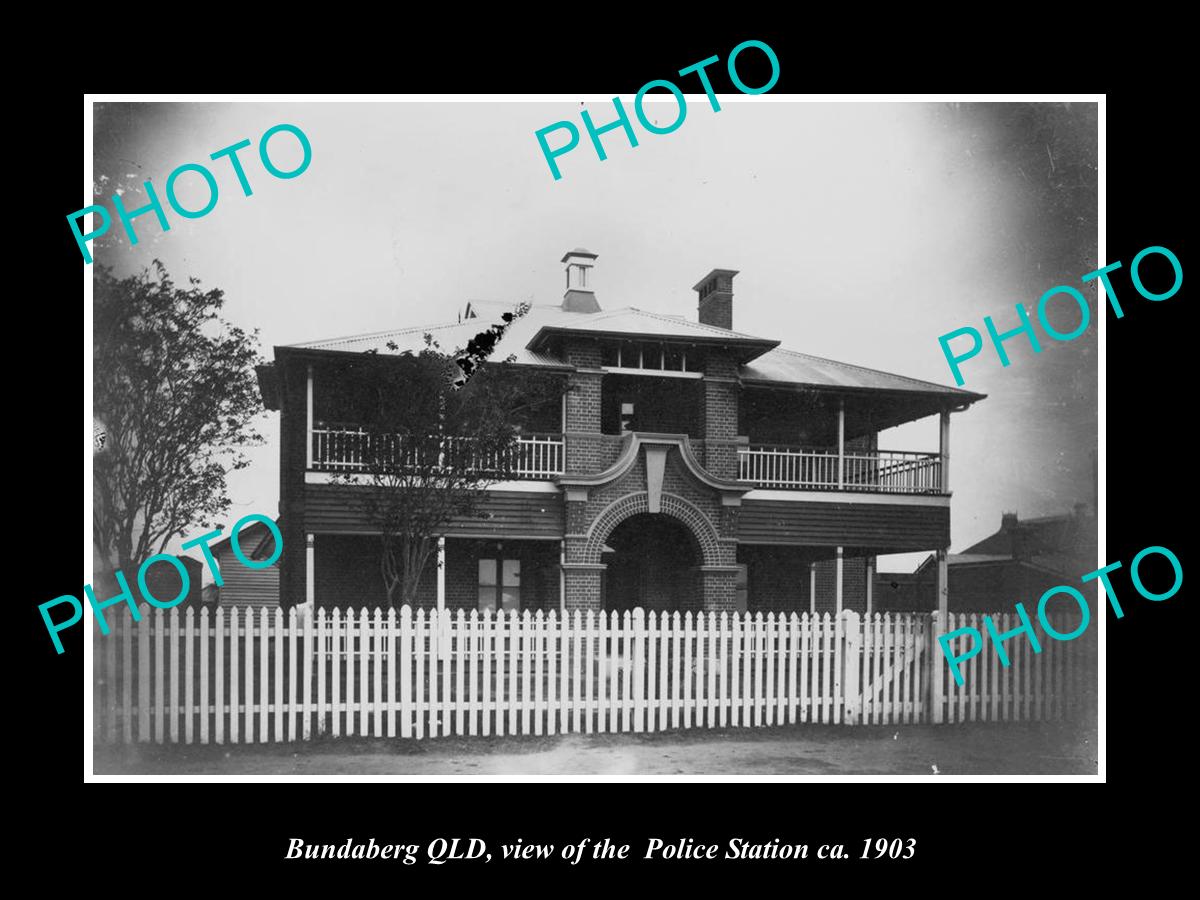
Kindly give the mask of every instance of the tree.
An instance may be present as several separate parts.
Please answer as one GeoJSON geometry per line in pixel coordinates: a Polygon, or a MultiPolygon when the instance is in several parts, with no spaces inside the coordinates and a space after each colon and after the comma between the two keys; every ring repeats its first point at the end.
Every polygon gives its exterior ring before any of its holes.
{"type": "Polygon", "coordinates": [[[97,548],[108,564],[127,573],[188,529],[209,528],[229,509],[225,474],[249,465],[242,449],[262,442],[251,421],[262,410],[253,367],[258,361],[257,331],[250,335],[218,317],[224,302],[220,289],[201,290],[197,279],[190,277],[186,288],[177,286],[157,259],[150,269],[120,280],[107,267],[94,267],[94,415],[103,425],[105,439],[94,455],[94,533],[97,548]]]}
{"type": "Polygon", "coordinates": [[[381,575],[390,606],[415,603],[418,585],[444,525],[458,517],[480,517],[487,486],[513,476],[521,453],[518,438],[526,422],[540,410],[557,409],[565,386],[561,377],[504,363],[483,364],[503,328],[496,326],[476,338],[464,353],[447,354],[426,334],[424,349],[395,356],[371,355],[342,367],[335,377],[337,402],[360,426],[354,450],[361,464],[357,471],[335,473],[333,481],[354,487],[354,503],[381,534],[381,575]]]}

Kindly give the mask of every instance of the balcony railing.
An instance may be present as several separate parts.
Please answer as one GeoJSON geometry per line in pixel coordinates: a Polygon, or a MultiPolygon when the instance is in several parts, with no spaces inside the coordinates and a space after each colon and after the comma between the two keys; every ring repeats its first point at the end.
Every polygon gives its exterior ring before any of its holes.
{"type": "MultiPolygon", "coordinates": [[[[562,435],[531,434],[518,436],[515,447],[507,451],[487,453],[477,451],[471,438],[449,436],[436,446],[437,459],[429,461],[428,465],[472,471],[480,475],[522,479],[546,479],[563,473],[564,445],[562,435]]],[[[415,466],[421,463],[417,449],[405,443],[400,435],[372,433],[355,426],[319,424],[312,431],[312,470],[346,472],[365,471],[374,467],[415,466]]]]}
{"type": "Polygon", "coordinates": [[[911,494],[942,494],[942,462],[939,454],[902,451],[846,451],[839,467],[839,453],[835,450],[812,450],[779,445],[773,446],[752,446],[739,450],[739,480],[765,488],[805,490],[838,490],[911,494]]]}

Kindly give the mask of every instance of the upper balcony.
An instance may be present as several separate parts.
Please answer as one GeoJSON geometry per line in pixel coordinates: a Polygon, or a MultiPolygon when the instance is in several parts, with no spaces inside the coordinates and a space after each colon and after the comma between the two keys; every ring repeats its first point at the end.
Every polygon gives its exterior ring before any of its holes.
{"type": "MultiPolygon", "coordinates": [[[[564,443],[562,434],[527,434],[519,436],[513,449],[507,457],[477,452],[470,438],[449,437],[439,444],[437,460],[430,460],[427,465],[477,472],[480,476],[538,480],[547,480],[564,473],[564,443]]],[[[380,464],[390,467],[421,463],[411,449],[406,449],[400,436],[373,433],[351,424],[315,422],[311,434],[311,458],[308,469],[321,472],[365,472],[380,464]]]]}
{"type": "Polygon", "coordinates": [[[763,488],[791,490],[842,491],[895,494],[944,494],[941,454],[906,451],[844,451],[840,456],[837,450],[813,450],[792,446],[749,445],[738,450],[738,480],[763,488]]]}
{"type": "MultiPolygon", "coordinates": [[[[738,480],[761,488],[786,490],[843,491],[892,494],[943,494],[942,460],[939,454],[907,451],[845,451],[840,457],[836,449],[805,449],[800,447],[748,445],[738,450],[738,480]]],[[[519,436],[508,459],[476,453],[469,438],[447,438],[440,450],[437,465],[477,472],[482,476],[522,480],[551,480],[564,473],[565,443],[562,434],[531,434],[519,436]]],[[[322,472],[367,472],[375,460],[392,466],[403,459],[404,451],[399,437],[375,435],[355,425],[317,422],[313,430],[311,470],[322,472]]]]}
{"type": "MultiPolygon", "coordinates": [[[[730,379],[718,380],[716,396],[700,372],[691,372],[689,362],[686,369],[637,372],[606,370],[596,392],[571,395],[560,404],[544,405],[514,421],[520,435],[505,458],[487,458],[465,437],[446,437],[441,443],[425,444],[424,454],[438,457],[423,463],[503,481],[555,482],[561,476],[595,474],[613,463],[620,454],[623,436],[630,432],[683,435],[690,443],[700,466],[716,477],[764,490],[787,491],[796,499],[809,492],[943,497],[948,494],[948,409],[941,408],[941,446],[937,452],[878,449],[887,429],[940,411],[932,403],[886,395],[777,390],[742,384],[729,389],[730,379]]],[[[307,468],[311,484],[327,480],[330,473],[368,473],[374,468],[405,462],[402,439],[361,425],[373,410],[352,392],[338,391],[339,372],[322,375],[310,369],[306,380],[307,468]]]]}

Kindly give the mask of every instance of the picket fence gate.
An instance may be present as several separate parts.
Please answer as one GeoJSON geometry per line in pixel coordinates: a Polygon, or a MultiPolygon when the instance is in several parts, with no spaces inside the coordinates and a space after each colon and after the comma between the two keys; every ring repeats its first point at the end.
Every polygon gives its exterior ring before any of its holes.
{"type": "MultiPolygon", "coordinates": [[[[1001,667],[989,641],[964,667],[965,685],[957,687],[933,636],[970,625],[987,637],[980,615],[950,615],[946,629],[937,627],[938,614],[776,614],[616,612],[512,613],[388,610],[319,610],[314,616],[278,609],[156,609],[143,605],[140,623],[126,617],[107,637],[95,631],[94,734],[106,742],[237,743],[308,740],[315,736],[428,737],[660,731],[683,728],[761,727],[797,723],[872,724],[1063,719],[1078,714],[1092,696],[1094,645],[1086,637],[1070,642],[1042,641],[1042,653],[1033,654],[1024,635],[1007,642],[1011,666],[1001,667]]],[[[1018,625],[1015,614],[994,615],[1001,634],[1018,625]]],[[[1072,630],[1065,617],[1051,617],[1058,632],[1072,630]]]]}

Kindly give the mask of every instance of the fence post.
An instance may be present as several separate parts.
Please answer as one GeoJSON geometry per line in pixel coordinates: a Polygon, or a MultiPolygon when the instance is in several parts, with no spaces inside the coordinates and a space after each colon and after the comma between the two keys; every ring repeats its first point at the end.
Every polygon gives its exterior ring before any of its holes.
{"type": "Polygon", "coordinates": [[[942,724],[944,720],[943,699],[943,684],[942,669],[939,663],[940,655],[937,638],[942,629],[941,613],[936,611],[931,612],[927,657],[930,687],[931,720],[933,724],[942,724]]]}
{"type": "Polygon", "coordinates": [[[413,650],[413,627],[411,607],[405,603],[400,609],[400,648],[398,659],[400,674],[400,734],[402,738],[413,737],[413,685],[412,676],[413,650]]]}
{"type": "Polygon", "coordinates": [[[853,610],[844,610],[842,614],[844,619],[845,649],[845,677],[843,681],[845,701],[845,724],[859,724],[859,713],[862,707],[861,698],[860,674],[862,639],[862,624],[858,613],[853,610]]]}
{"type": "Polygon", "coordinates": [[[450,651],[450,623],[451,621],[449,611],[444,606],[437,611],[437,636],[438,660],[448,660],[450,651]]]}
{"type": "Polygon", "coordinates": [[[313,642],[313,619],[317,614],[316,606],[309,606],[304,613],[303,662],[303,699],[302,738],[307,741],[311,739],[312,731],[312,721],[314,713],[312,667],[315,650],[313,642]]]}
{"type": "Polygon", "coordinates": [[[640,732],[644,730],[643,713],[644,709],[645,645],[645,633],[644,610],[640,606],[633,609],[633,637],[634,641],[632,657],[633,663],[633,732],[640,732]]]}

